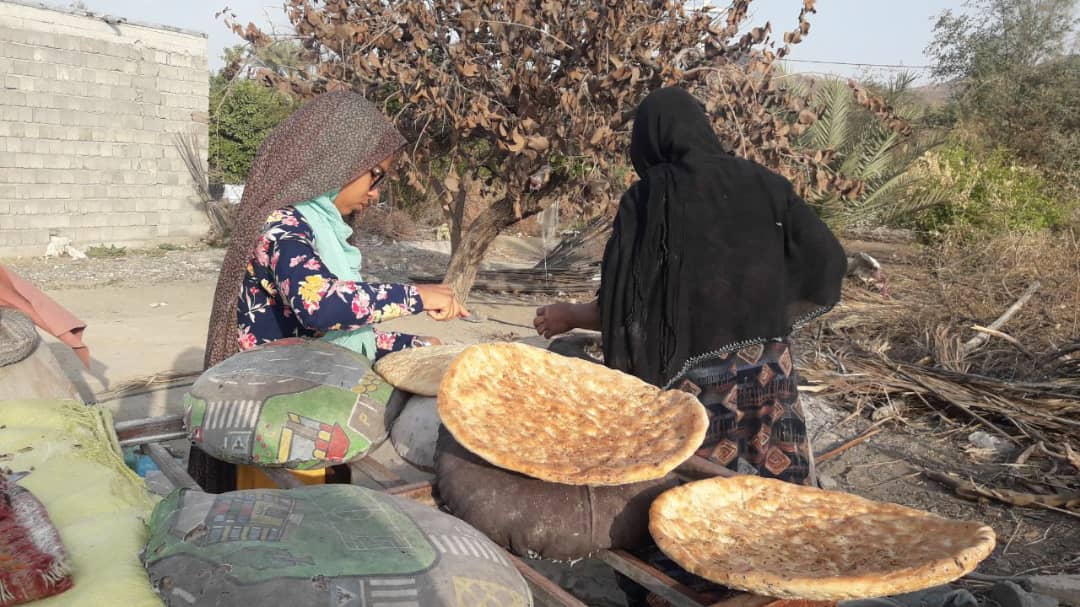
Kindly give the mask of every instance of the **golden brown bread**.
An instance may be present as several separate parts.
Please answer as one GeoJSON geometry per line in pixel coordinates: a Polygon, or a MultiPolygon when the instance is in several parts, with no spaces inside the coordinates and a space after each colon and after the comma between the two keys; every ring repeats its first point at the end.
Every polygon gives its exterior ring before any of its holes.
{"type": "Polygon", "coordinates": [[[992,552],[995,544],[994,530],[978,523],[951,520],[910,508],[753,476],[741,476],[727,479],[715,478],[684,485],[665,492],[653,503],[650,513],[650,532],[660,549],[684,569],[721,585],[776,598],[830,600],[877,597],[911,592],[951,582],[969,573],[992,552]]]}
{"type": "Polygon", "coordinates": [[[565,357],[524,344],[496,343],[471,346],[453,362],[439,389],[438,406],[443,424],[465,448],[497,466],[551,482],[579,485],[618,485],[661,478],[693,454],[703,441],[708,422],[705,409],[694,396],[678,391],[662,391],[635,378],[591,362],[565,357]]]}
{"type": "Polygon", "coordinates": [[[374,369],[386,382],[403,391],[422,396],[436,397],[442,379],[454,359],[469,346],[465,345],[437,345],[419,348],[409,348],[386,355],[374,364],[374,369]]]}

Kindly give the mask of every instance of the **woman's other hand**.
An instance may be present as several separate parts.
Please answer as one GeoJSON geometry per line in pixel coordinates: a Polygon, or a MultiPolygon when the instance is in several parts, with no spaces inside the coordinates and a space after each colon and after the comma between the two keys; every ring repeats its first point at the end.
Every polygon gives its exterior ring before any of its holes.
{"type": "Polygon", "coordinates": [[[576,305],[567,303],[558,303],[545,306],[537,309],[533,325],[539,334],[547,339],[569,332],[577,327],[575,321],[576,305]]]}
{"type": "Polygon", "coordinates": [[[419,294],[425,311],[434,319],[440,321],[446,321],[469,316],[470,314],[467,310],[457,299],[450,287],[443,285],[417,285],[416,288],[419,294]]]}
{"type": "Polygon", "coordinates": [[[601,330],[600,308],[597,300],[589,303],[572,304],[568,303],[556,303],[537,309],[533,325],[539,334],[548,339],[568,332],[575,329],[601,330]]]}

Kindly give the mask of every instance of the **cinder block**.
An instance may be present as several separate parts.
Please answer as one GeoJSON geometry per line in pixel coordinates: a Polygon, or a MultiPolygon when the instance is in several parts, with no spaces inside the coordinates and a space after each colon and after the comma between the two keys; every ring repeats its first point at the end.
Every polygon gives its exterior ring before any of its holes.
{"type": "Polygon", "coordinates": [[[71,169],[72,162],[70,157],[59,155],[47,155],[44,160],[45,168],[50,169],[71,169]]]}
{"type": "Polygon", "coordinates": [[[30,215],[50,215],[65,214],[65,209],[66,199],[62,199],[50,197],[40,199],[36,199],[25,207],[30,215]]]}
{"type": "Polygon", "coordinates": [[[88,227],[92,227],[102,225],[105,221],[103,214],[104,206],[104,201],[99,199],[87,198],[76,201],[78,205],[79,217],[79,224],[88,227]]]}
{"type": "Polygon", "coordinates": [[[60,36],[50,32],[45,32],[35,31],[31,30],[29,39],[30,43],[40,46],[52,48],[61,48],[60,36]]]}
{"type": "Polygon", "coordinates": [[[34,228],[44,229],[65,228],[70,226],[70,217],[64,214],[51,214],[49,215],[35,215],[29,217],[29,227],[34,228]]]}
{"type": "Polygon", "coordinates": [[[17,155],[15,162],[16,168],[39,169],[44,168],[44,160],[41,155],[30,153],[21,153],[17,155]]]}
{"type": "Polygon", "coordinates": [[[49,187],[47,197],[53,199],[63,201],[72,197],[72,193],[74,181],[74,174],[69,171],[58,171],[59,175],[59,179],[55,180],[49,187]]]}
{"type": "Polygon", "coordinates": [[[135,201],[135,211],[142,213],[157,213],[161,211],[163,207],[162,201],[154,197],[139,199],[135,201]]]}
{"type": "MultiPolygon", "coordinates": [[[[0,55],[7,58],[27,61],[31,61],[35,60],[34,53],[34,47],[19,43],[7,43],[0,46],[0,55]]],[[[7,36],[0,32],[0,40],[7,40],[7,36]]]]}
{"type": "Polygon", "coordinates": [[[19,76],[31,76],[40,75],[40,70],[37,64],[31,60],[13,59],[11,62],[10,73],[19,76]]]}
{"type": "Polygon", "coordinates": [[[133,225],[137,225],[132,222],[137,214],[130,213],[111,213],[106,216],[108,221],[107,225],[110,227],[120,227],[133,225]]]}
{"type": "MultiPolygon", "coordinates": [[[[25,106],[29,105],[27,102],[28,93],[14,89],[0,88],[0,105],[9,106],[25,106]]],[[[35,101],[39,97],[34,95],[35,101]]]]}
{"type": "Polygon", "coordinates": [[[33,111],[33,121],[42,124],[48,124],[53,125],[62,124],[62,114],[59,110],[40,108],[35,108],[33,111]]]}
{"type": "Polygon", "coordinates": [[[193,66],[193,59],[191,55],[184,53],[177,53],[169,53],[167,60],[167,65],[171,66],[189,68],[193,66]]]}
{"type": "Polygon", "coordinates": [[[8,41],[13,43],[24,44],[28,44],[30,40],[30,32],[18,28],[14,19],[9,21],[6,19],[0,26],[0,40],[8,41]]]}
{"type": "Polygon", "coordinates": [[[34,113],[32,108],[28,107],[11,106],[9,107],[0,107],[0,120],[11,122],[24,123],[34,122],[34,113]]]}
{"type": "MultiPolygon", "coordinates": [[[[0,183],[10,184],[14,184],[18,186],[34,183],[35,170],[30,169],[18,168],[7,168],[0,173],[0,183]]],[[[16,198],[20,198],[24,195],[17,191],[16,198]]]]}
{"type": "Polygon", "coordinates": [[[19,241],[21,245],[40,249],[42,254],[49,241],[49,229],[24,229],[20,231],[19,241]]]}
{"type": "Polygon", "coordinates": [[[83,227],[75,235],[76,237],[73,243],[79,246],[84,246],[102,243],[103,241],[103,236],[101,228],[96,227],[83,227]]]}

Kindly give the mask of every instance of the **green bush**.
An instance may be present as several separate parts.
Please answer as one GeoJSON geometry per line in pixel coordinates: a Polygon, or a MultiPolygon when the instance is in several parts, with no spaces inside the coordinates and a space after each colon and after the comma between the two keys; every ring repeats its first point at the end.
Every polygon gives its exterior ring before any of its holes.
{"type": "Polygon", "coordinates": [[[272,130],[295,110],[298,105],[292,98],[252,80],[238,79],[226,84],[220,77],[212,81],[210,102],[211,118],[209,130],[209,160],[212,181],[224,183],[241,183],[245,181],[259,147],[272,130]]]}
{"type": "Polygon", "coordinates": [[[114,245],[102,245],[92,246],[87,249],[85,253],[88,258],[94,259],[115,258],[127,256],[127,248],[114,245]]]}
{"type": "Polygon", "coordinates": [[[1038,169],[1019,164],[1011,153],[1002,148],[980,155],[962,145],[954,143],[924,155],[913,170],[922,178],[919,188],[936,191],[943,201],[911,218],[912,226],[928,232],[956,231],[971,234],[997,234],[1007,232],[1029,232],[1060,227],[1069,219],[1068,205],[1054,196],[1050,184],[1038,169]]]}

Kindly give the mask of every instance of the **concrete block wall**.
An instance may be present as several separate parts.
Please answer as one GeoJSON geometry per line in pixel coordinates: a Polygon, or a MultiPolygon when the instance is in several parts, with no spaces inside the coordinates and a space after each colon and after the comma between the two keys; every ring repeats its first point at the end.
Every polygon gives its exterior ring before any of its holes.
{"type": "Polygon", "coordinates": [[[111,24],[86,12],[58,10],[16,0],[0,0],[0,257],[44,255],[50,235],[67,236],[80,248],[101,244],[135,247],[192,241],[206,234],[207,221],[186,165],[176,147],[176,133],[195,132],[203,167],[207,157],[208,89],[207,40],[203,34],[132,23],[111,24]]]}

